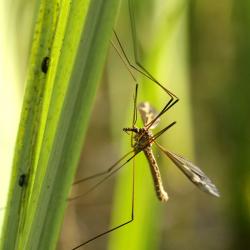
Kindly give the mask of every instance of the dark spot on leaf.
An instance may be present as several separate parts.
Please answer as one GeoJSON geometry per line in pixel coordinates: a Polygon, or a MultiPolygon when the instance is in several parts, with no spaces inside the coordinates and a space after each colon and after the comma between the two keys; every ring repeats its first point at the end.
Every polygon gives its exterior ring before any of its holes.
{"type": "Polygon", "coordinates": [[[18,183],[20,187],[22,187],[26,184],[27,176],[24,174],[20,175],[19,178],[18,183]]]}
{"type": "Polygon", "coordinates": [[[46,57],[44,57],[42,62],[41,67],[42,72],[46,74],[48,70],[49,66],[50,59],[47,55],[46,57]]]}

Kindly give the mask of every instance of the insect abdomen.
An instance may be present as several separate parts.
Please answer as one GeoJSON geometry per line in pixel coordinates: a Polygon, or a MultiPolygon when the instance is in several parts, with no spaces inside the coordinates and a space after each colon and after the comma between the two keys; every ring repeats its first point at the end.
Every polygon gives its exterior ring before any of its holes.
{"type": "Polygon", "coordinates": [[[143,150],[146,157],[150,166],[150,168],[154,183],[156,194],[159,200],[163,202],[166,202],[168,199],[168,195],[163,186],[160,172],[156,161],[152,151],[151,147],[147,147],[143,150]]]}

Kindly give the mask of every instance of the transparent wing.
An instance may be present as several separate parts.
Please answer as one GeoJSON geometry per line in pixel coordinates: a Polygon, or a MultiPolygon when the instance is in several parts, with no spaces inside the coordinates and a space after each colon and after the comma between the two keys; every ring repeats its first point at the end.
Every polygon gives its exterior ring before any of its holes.
{"type": "MultiPolygon", "coordinates": [[[[142,102],[138,105],[138,109],[140,113],[141,117],[143,121],[144,126],[147,126],[150,122],[154,120],[158,114],[156,110],[151,106],[149,102],[142,102]]],[[[160,118],[158,118],[150,127],[150,129],[154,129],[159,124],[160,120],[160,118]]]]}
{"type": "Polygon", "coordinates": [[[201,169],[196,166],[191,162],[178,155],[166,150],[160,145],[157,143],[155,144],[161,149],[164,154],[168,156],[177,167],[187,176],[189,180],[195,184],[199,189],[214,196],[219,197],[220,195],[218,190],[214,184],[212,182],[201,169]]]}

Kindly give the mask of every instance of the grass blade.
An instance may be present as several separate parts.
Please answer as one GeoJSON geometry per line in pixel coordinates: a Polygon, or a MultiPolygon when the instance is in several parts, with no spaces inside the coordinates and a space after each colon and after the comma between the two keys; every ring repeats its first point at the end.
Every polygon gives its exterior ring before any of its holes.
{"type": "Polygon", "coordinates": [[[119,1],[104,1],[92,0],[91,3],[83,1],[41,1],[33,42],[30,67],[22,115],[16,147],[14,164],[8,204],[3,234],[3,239],[1,249],[55,249],[57,239],[61,224],[68,194],[77,165],[93,101],[104,63],[109,40],[112,30],[115,14],[119,1]],[[17,185],[19,173],[24,173],[28,175],[27,186],[22,188],[17,185]],[[41,62],[46,55],[50,58],[49,69],[45,76],[41,69],[41,62]]]}

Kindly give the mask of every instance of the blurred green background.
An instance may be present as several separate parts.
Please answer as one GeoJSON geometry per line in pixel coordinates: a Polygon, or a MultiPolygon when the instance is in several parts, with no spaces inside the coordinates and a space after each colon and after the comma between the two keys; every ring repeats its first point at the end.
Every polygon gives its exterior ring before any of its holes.
{"type": "MultiPolygon", "coordinates": [[[[249,103],[250,91],[250,5],[249,1],[224,0],[220,1],[148,0],[135,0],[134,9],[138,40],[139,60],[157,79],[180,98],[180,102],[162,117],[160,129],[173,121],[177,121],[176,125],[164,134],[160,139],[161,144],[172,151],[183,155],[197,164],[209,176],[219,189],[221,197],[217,199],[201,192],[189,182],[171,162],[156,151],[156,155],[163,177],[164,185],[170,197],[168,204],[160,203],[155,196],[153,185],[147,163],[142,155],[138,156],[135,162],[135,219],[133,223],[113,233],[92,242],[82,249],[163,249],[170,250],[189,249],[196,250],[247,249],[250,245],[250,129],[249,103]]],[[[134,89],[135,85],[130,75],[111,45],[101,85],[98,92],[86,141],[83,150],[76,180],[103,170],[111,165],[130,149],[130,137],[122,131],[122,127],[131,127],[134,89]]],[[[4,207],[10,166],[16,131],[21,107],[28,53],[31,37],[33,5],[29,1],[15,2],[1,1],[1,9],[1,79],[1,151],[1,207],[4,207]]],[[[70,203],[67,210],[58,249],[69,249],[105,230],[129,219],[131,214],[132,162],[97,189],[87,196],[70,203]]],[[[127,1],[122,1],[115,29],[130,59],[134,62],[132,41],[127,1]]],[[[165,93],[158,87],[144,78],[136,75],[140,84],[139,89],[138,101],[149,100],[158,111],[169,100],[165,93]]],[[[74,186],[70,197],[80,194],[97,181],[74,186]]],[[[0,209],[2,218],[4,209],[0,209]]],[[[138,118],[138,126],[142,125],[138,118]]]]}

